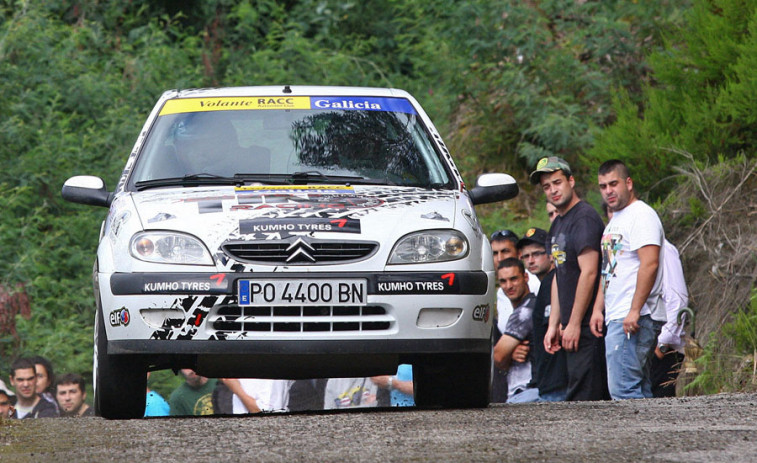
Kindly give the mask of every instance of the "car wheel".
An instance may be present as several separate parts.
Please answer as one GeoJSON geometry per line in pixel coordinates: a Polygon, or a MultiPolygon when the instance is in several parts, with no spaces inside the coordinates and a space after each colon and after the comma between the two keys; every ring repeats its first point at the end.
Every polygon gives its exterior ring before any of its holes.
{"type": "Polygon", "coordinates": [[[413,365],[413,374],[415,402],[418,407],[467,408],[484,408],[488,406],[490,398],[492,371],[492,362],[491,355],[481,354],[458,354],[437,358],[431,358],[413,365]]]}
{"type": "Polygon", "coordinates": [[[94,366],[95,412],[98,416],[110,419],[127,419],[140,418],[144,416],[146,397],[146,369],[140,359],[133,356],[123,355],[107,355],[107,342],[104,318],[102,310],[98,309],[96,317],[94,366]]]}

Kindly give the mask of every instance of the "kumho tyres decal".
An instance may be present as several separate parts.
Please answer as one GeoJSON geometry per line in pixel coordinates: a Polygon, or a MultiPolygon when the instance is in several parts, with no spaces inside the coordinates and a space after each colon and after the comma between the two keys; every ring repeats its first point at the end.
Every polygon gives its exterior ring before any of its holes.
{"type": "Polygon", "coordinates": [[[112,294],[179,294],[194,293],[217,294],[227,294],[230,290],[230,283],[225,273],[203,274],[179,273],[145,273],[137,274],[120,273],[112,275],[110,283],[112,294]]]}
{"type": "Polygon", "coordinates": [[[274,219],[268,220],[264,219],[246,220],[241,220],[239,224],[239,230],[241,234],[269,233],[278,233],[284,238],[301,233],[326,232],[347,233],[355,233],[359,234],[361,231],[360,221],[356,219],[341,218],[337,219],[305,218],[293,218],[291,219],[274,219]]]}
{"type": "Polygon", "coordinates": [[[261,110],[282,109],[291,110],[295,109],[308,110],[354,110],[398,112],[412,114],[417,114],[411,103],[403,98],[367,97],[327,97],[269,96],[271,97],[219,97],[197,98],[177,98],[166,101],[158,116],[185,113],[236,110],[261,110]]]}

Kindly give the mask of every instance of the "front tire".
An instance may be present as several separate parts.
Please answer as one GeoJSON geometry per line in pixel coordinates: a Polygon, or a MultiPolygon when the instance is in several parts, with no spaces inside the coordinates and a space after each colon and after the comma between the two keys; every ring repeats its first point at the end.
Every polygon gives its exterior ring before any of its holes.
{"type": "Polygon", "coordinates": [[[129,419],[140,418],[144,416],[146,397],[146,368],[139,357],[126,355],[107,355],[107,341],[104,318],[102,309],[98,308],[96,318],[94,368],[94,380],[95,394],[94,399],[95,413],[99,416],[109,419],[129,419]]]}

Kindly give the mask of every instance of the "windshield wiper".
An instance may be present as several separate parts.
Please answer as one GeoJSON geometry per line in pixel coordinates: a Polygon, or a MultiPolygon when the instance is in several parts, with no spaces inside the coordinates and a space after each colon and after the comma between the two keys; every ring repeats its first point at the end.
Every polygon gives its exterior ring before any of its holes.
{"type": "Polygon", "coordinates": [[[387,185],[394,184],[387,179],[378,179],[359,176],[331,175],[326,175],[318,171],[313,170],[309,171],[296,172],[290,175],[290,177],[295,184],[304,183],[329,183],[352,184],[368,184],[387,185]]]}
{"type": "Polygon", "coordinates": [[[204,173],[199,173],[180,177],[164,178],[140,181],[136,182],[135,186],[138,191],[141,191],[152,188],[172,186],[182,186],[187,187],[205,185],[239,185],[244,184],[239,179],[204,173]]]}

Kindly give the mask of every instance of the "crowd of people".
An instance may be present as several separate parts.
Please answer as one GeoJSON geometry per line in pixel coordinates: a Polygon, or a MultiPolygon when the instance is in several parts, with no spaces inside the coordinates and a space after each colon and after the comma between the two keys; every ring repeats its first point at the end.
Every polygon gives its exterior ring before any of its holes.
{"type": "MultiPolygon", "coordinates": [[[[551,229],[529,228],[522,238],[510,230],[496,231],[490,239],[498,285],[493,357],[495,365],[491,402],[569,401],[644,398],[675,395],[676,368],[683,361],[684,331],[677,313],[689,303],[678,250],[667,240],[658,214],[637,195],[628,167],[620,160],[607,161],[599,167],[597,177],[607,224],[592,206],[579,198],[569,164],[559,157],[541,158],[529,180],[544,190],[551,229]]],[[[238,414],[380,406],[413,406],[412,366],[400,365],[395,375],[369,377],[292,380],[206,378],[189,369],[180,370],[185,382],[172,392],[167,400],[148,388],[144,416],[238,414]]],[[[86,404],[86,384],[79,374],[65,374],[56,378],[50,361],[40,356],[18,359],[11,365],[10,388],[0,379],[0,418],[80,417],[93,415],[93,409],[86,404]]]]}
{"type": "MultiPolygon", "coordinates": [[[[414,406],[412,367],[402,363],[395,374],[362,378],[339,378],[296,380],[282,380],[235,378],[207,378],[190,369],[179,370],[184,382],[170,393],[167,401],[157,392],[147,388],[144,417],[222,415],[367,407],[414,406]]],[[[13,419],[92,416],[95,410],[86,403],[87,395],[85,381],[80,375],[69,373],[56,377],[51,363],[43,357],[24,357],[13,362],[9,378],[10,388],[0,379],[0,419],[13,419]]]]}
{"type": "Polygon", "coordinates": [[[77,417],[93,415],[93,410],[86,402],[86,388],[84,379],[78,374],[69,373],[56,377],[51,362],[45,358],[40,356],[19,358],[12,363],[9,378],[9,382],[12,389],[8,387],[4,381],[0,379],[0,419],[15,419],[57,417],[77,417]]]}
{"type": "Polygon", "coordinates": [[[507,229],[493,233],[490,240],[499,283],[494,358],[498,371],[494,379],[493,402],[569,401],[663,397],[675,395],[675,379],[684,354],[684,320],[677,313],[689,303],[678,250],[666,239],[662,224],[656,212],[638,197],[628,168],[621,160],[609,160],[599,167],[597,177],[607,224],[594,209],[577,195],[570,167],[562,158],[548,157],[540,160],[530,177],[532,183],[541,187],[546,197],[550,231],[531,227],[522,238],[507,229]]]}

